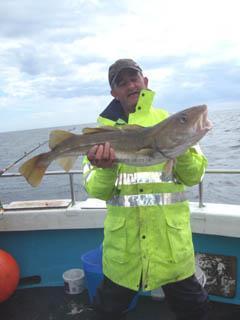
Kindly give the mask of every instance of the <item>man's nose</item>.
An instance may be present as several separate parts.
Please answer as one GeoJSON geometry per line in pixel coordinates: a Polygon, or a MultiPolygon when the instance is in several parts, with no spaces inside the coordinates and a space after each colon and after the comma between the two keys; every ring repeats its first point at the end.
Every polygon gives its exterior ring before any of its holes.
{"type": "Polygon", "coordinates": [[[129,80],[128,83],[128,88],[130,89],[135,88],[135,82],[131,80],[129,80]]]}

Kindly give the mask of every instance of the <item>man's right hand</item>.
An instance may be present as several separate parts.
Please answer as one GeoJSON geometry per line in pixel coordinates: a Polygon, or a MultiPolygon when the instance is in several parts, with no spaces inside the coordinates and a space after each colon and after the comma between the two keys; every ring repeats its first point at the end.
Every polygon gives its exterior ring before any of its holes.
{"type": "Polygon", "coordinates": [[[97,167],[102,168],[112,168],[114,165],[115,159],[116,161],[115,153],[114,149],[111,147],[109,142],[107,142],[103,145],[95,145],[88,151],[87,156],[87,157],[91,164],[97,167]]]}

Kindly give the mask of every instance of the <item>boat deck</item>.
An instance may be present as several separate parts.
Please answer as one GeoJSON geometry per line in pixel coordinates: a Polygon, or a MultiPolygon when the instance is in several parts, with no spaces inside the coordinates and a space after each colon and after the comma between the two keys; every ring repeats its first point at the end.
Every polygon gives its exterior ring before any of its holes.
{"type": "MultiPolygon", "coordinates": [[[[0,304],[0,319],[7,320],[21,320],[19,319],[30,320],[88,320],[88,316],[84,316],[82,311],[87,308],[89,301],[86,289],[82,294],[76,295],[69,295],[65,293],[63,287],[46,287],[44,288],[34,288],[17,290],[11,298],[0,304]]],[[[130,312],[127,316],[127,320],[174,320],[175,318],[164,301],[158,301],[154,300],[150,297],[142,296],[139,299],[136,309],[130,312]]],[[[240,306],[238,305],[226,304],[214,302],[210,302],[211,311],[209,320],[240,320],[240,306]]]]}

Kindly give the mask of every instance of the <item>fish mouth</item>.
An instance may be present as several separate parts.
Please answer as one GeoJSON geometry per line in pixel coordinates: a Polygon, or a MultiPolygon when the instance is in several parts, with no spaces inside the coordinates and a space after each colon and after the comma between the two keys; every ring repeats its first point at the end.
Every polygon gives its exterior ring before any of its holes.
{"type": "Polygon", "coordinates": [[[213,126],[212,122],[208,119],[208,110],[206,106],[205,110],[204,110],[202,115],[198,121],[196,125],[196,130],[199,132],[206,132],[210,131],[213,127],[213,126]]]}

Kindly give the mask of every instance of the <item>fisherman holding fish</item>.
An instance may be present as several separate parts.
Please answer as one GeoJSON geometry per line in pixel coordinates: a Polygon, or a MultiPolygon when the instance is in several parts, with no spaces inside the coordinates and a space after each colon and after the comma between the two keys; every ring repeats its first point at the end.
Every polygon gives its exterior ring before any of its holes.
{"type": "Polygon", "coordinates": [[[147,291],[162,287],[167,301],[178,320],[206,320],[208,316],[208,295],[195,276],[195,262],[191,228],[189,206],[184,191],[186,186],[194,186],[202,180],[208,161],[195,144],[213,127],[207,117],[207,107],[202,105],[189,108],[169,116],[167,111],[152,106],[154,92],[148,89],[148,80],[143,74],[139,65],[131,59],[120,59],[110,66],[108,76],[113,100],[101,114],[98,119],[100,126],[96,128],[85,128],[81,135],[62,130],[55,130],[50,133],[49,145],[50,151],[35,156],[21,165],[19,171],[33,187],[38,186],[51,162],[57,160],[64,170],[70,171],[79,155],[86,155],[83,170],[86,189],[90,196],[105,200],[107,205],[107,214],[104,224],[103,257],[103,268],[104,278],[97,291],[92,310],[87,309],[82,312],[88,312],[88,319],[109,320],[125,319],[127,310],[137,291],[147,291]]]}
{"type": "MultiPolygon", "coordinates": [[[[108,211],[104,225],[103,258],[103,268],[104,278],[97,291],[91,319],[126,319],[126,311],[137,291],[141,290],[146,291],[162,287],[168,304],[178,320],[204,320],[208,318],[208,296],[206,291],[199,283],[195,276],[195,263],[190,222],[189,206],[184,193],[185,186],[192,186],[199,183],[203,176],[208,161],[198,148],[193,146],[184,151],[173,160],[174,155],[166,156],[165,163],[149,165],[135,166],[122,163],[116,163],[116,155],[114,147],[107,140],[106,143],[94,145],[88,152],[84,167],[85,177],[85,187],[90,196],[106,200],[108,211]],[[170,175],[165,173],[170,163],[170,175]]],[[[120,59],[110,66],[108,75],[112,95],[114,99],[100,115],[98,121],[103,126],[111,126],[123,128],[129,125],[145,127],[151,127],[164,120],[169,116],[166,110],[152,107],[154,92],[148,89],[148,79],[144,75],[139,65],[131,59],[120,59]]],[[[205,113],[195,128],[205,130],[200,127],[205,125],[208,131],[211,126],[205,113]]],[[[180,125],[188,126],[186,113],[179,120],[180,125]]],[[[149,155],[151,147],[141,150],[143,156],[149,155]]],[[[162,127],[163,137],[166,141],[172,132],[165,132],[162,127]]],[[[164,146],[159,152],[165,155],[164,146]]],[[[177,124],[171,131],[178,130],[177,124]]],[[[181,132],[179,128],[179,135],[181,140],[181,132]]]]}

